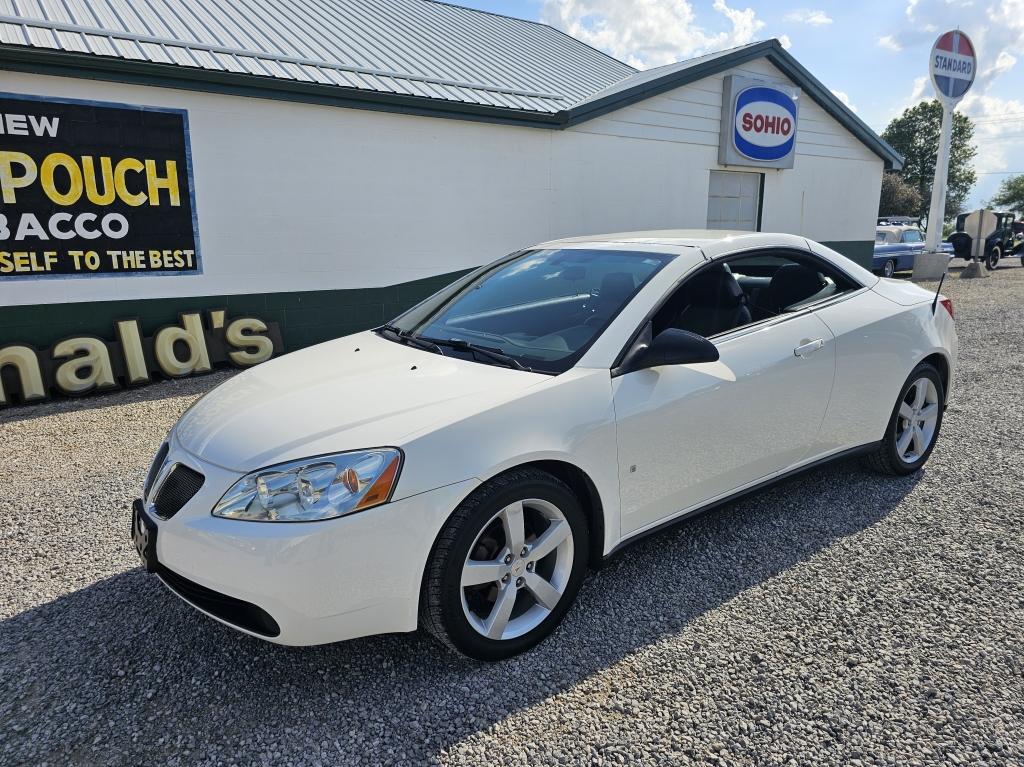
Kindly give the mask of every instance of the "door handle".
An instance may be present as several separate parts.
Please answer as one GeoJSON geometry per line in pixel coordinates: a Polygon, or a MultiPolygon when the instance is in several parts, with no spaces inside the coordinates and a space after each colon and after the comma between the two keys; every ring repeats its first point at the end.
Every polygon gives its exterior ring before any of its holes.
{"type": "Polygon", "coordinates": [[[824,342],[822,338],[809,341],[805,340],[793,350],[795,356],[800,357],[807,357],[817,351],[824,347],[824,342]]]}

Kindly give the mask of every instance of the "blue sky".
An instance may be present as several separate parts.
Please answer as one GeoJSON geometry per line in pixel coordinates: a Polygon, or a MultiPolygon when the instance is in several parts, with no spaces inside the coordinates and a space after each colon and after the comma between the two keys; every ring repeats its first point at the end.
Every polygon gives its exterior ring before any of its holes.
{"type": "Polygon", "coordinates": [[[865,0],[848,2],[744,2],[740,0],[462,0],[459,4],[528,19],[546,21],[634,65],[645,68],[760,39],[779,37],[800,62],[849,104],[877,132],[905,108],[934,94],[927,73],[928,54],[939,32],[958,27],[970,35],[979,53],[978,79],[958,109],[977,120],[976,141],[979,151],[975,166],[980,176],[969,203],[972,208],[992,196],[1006,172],[1024,172],[1024,63],[1017,67],[1017,50],[1024,52],[1024,0],[865,0]]]}

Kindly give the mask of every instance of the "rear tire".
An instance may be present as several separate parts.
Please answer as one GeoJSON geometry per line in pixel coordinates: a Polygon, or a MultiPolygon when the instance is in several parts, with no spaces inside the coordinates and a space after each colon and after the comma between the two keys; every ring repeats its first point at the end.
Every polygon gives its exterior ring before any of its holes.
{"type": "Polygon", "coordinates": [[[937,369],[928,363],[921,363],[913,370],[902,388],[892,413],[884,436],[876,451],[864,457],[865,465],[879,473],[902,476],[916,472],[927,462],[938,439],[942,424],[945,393],[942,378],[937,369]]]}
{"type": "Polygon", "coordinates": [[[995,246],[988,253],[985,260],[985,265],[987,269],[991,271],[996,269],[1001,258],[1001,249],[999,246],[995,246]]]}
{"type": "Polygon", "coordinates": [[[581,505],[568,486],[550,474],[530,467],[505,472],[479,488],[457,507],[438,536],[426,568],[420,606],[421,625],[437,639],[452,649],[477,660],[498,661],[520,654],[541,642],[556,628],[575,599],[588,569],[589,530],[581,505]]]}
{"type": "Polygon", "coordinates": [[[884,277],[888,278],[892,278],[896,271],[896,263],[894,259],[888,259],[883,266],[882,273],[884,277]]]}

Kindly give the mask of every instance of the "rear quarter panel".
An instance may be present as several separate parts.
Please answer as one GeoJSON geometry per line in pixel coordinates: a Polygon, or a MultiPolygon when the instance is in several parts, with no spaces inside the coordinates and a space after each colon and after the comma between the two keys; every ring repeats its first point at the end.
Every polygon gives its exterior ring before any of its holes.
{"type": "Polygon", "coordinates": [[[956,340],[952,321],[943,309],[932,315],[930,295],[915,286],[903,283],[907,287],[895,289],[904,304],[870,289],[864,290],[849,299],[816,311],[837,337],[836,374],[832,394],[813,454],[822,455],[879,441],[883,436],[900,391],[910,372],[920,361],[934,353],[942,353],[952,370],[955,366],[956,340]]]}

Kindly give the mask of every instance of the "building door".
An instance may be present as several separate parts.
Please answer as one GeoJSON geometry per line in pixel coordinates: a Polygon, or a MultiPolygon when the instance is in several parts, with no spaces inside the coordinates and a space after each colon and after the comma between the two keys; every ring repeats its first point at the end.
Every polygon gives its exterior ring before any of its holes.
{"type": "Polygon", "coordinates": [[[707,223],[709,229],[760,231],[760,219],[761,197],[763,174],[758,173],[721,171],[711,170],[710,175],[707,223]]]}

